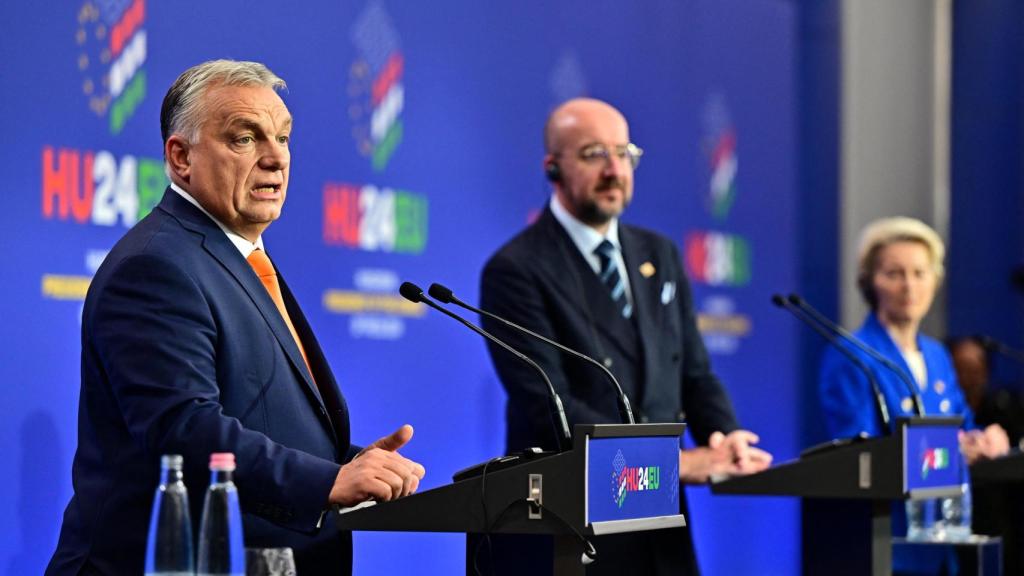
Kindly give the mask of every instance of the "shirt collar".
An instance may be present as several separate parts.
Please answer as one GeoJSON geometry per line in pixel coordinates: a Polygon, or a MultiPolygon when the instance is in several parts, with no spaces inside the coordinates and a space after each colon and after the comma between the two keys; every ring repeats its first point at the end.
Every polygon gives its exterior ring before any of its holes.
{"type": "Polygon", "coordinates": [[[613,218],[610,222],[606,234],[602,235],[592,228],[576,218],[566,210],[553,193],[549,202],[549,206],[554,216],[566,231],[581,252],[586,255],[593,254],[598,245],[605,239],[611,242],[617,251],[621,251],[618,230],[618,218],[613,218]]]}
{"type": "Polygon", "coordinates": [[[225,234],[235,247],[239,250],[243,257],[247,259],[251,253],[257,249],[265,250],[262,238],[260,235],[255,242],[251,242],[230,229],[212,215],[192,196],[176,184],[172,182],[169,187],[187,201],[196,207],[204,214],[212,220],[225,234]]]}

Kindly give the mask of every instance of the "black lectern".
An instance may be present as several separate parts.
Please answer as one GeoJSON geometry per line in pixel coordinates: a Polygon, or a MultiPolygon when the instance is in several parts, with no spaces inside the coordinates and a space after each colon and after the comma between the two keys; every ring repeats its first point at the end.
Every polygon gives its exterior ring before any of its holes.
{"type": "Polygon", "coordinates": [[[975,533],[1001,537],[1003,542],[1004,574],[1024,574],[1024,453],[1015,450],[1008,455],[1000,458],[976,462],[970,469],[973,493],[974,512],[973,525],[975,533]]]}
{"type": "Polygon", "coordinates": [[[861,574],[884,575],[892,573],[891,526],[892,501],[954,496],[960,493],[960,455],[957,435],[962,418],[901,418],[894,435],[853,441],[823,450],[805,453],[800,459],[775,466],[761,473],[712,481],[711,491],[717,494],[779,495],[831,500],[836,504],[818,508],[816,502],[805,502],[804,521],[804,574],[861,574]],[[861,562],[870,558],[870,567],[861,562]]]}
{"type": "Polygon", "coordinates": [[[990,460],[980,461],[971,466],[970,470],[972,482],[983,485],[995,483],[1017,483],[1024,482],[1024,452],[1015,450],[1005,456],[990,460]]]}
{"type": "Polygon", "coordinates": [[[535,534],[553,536],[555,552],[553,566],[555,576],[583,575],[584,538],[588,536],[669,528],[686,525],[679,511],[678,453],[683,424],[645,424],[641,425],[576,425],[573,448],[566,452],[539,457],[517,465],[492,471],[390,502],[368,503],[337,511],[338,526],[347,530],[535,534]]]}

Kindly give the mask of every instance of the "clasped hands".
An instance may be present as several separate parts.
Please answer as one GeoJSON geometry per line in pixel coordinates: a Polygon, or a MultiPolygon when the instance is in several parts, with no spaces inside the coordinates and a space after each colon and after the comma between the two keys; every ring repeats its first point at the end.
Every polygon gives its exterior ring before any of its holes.
{"type": "Polygon", "coordinates": [[[717,431],[710,435],[708,445],[687,450],[681,450],[679,456],[679,478],[682,483],[703,483],[708,481],[711,476],[726,475],[740,475],[754,473],[767,469],[772,461],[772,455],[766,451],[752,446],[760,441],[756,434],[746,430],[736,430],[727,434],[717,431]]]}
{"type": "Polygon", "coordinates": [[[388,501],[414,493],[425,474],[425,468],[420,464],[402,456],[397,452],[413,437],[413,428],[409,425],[403,425],[397,431],[374,442],[362,450],[348,463],[342,466],[337,476],[329,497],[330,503],[351,506],[367,500],[388,501]]]}
{"type": "Polygon", "coordinates": [[[1005,455],[1009,450],[1009,439],[1004,429],[998,423],[987,426],[984,430],[960,430],[959,435],[959,443],[961,451],[968,463],[972,464],[978,460],[990,459],[1005,455]]]}

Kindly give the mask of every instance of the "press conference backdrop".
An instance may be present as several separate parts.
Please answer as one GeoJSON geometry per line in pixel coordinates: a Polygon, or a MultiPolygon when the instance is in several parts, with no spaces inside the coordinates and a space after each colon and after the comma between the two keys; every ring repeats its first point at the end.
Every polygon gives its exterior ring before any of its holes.
{"type": "MultiPolygon", "coordinates": [[[[70,0],[9,5],[7,30],[0,38],[0,124],[4,130],[2,235],[4,248],[0,382],[0,495],[0,570],[14,576],[41,572],[55,544],[63,508],[71,494],[70,469],[76,443],[81,307],[90,278],[116,240],[158,201],[164,189],[158,116],[162,96],[177,74],[194,63],[222,57],[263,61],[289,82],[284,98],[295,118],[291,183],[283,218],[269,229],[264,239],[317,332],[351,408],[354,439],[366,443],[409,421],[417,427],[407,454],[427,465],[424,489],[445,484],[455,470],[502,452],[504,394],[479,338],[448,320],[399,299],[399,282],[444,282],[466,301],[478,301],[478,274],[487,257],[541,209],[550,194],[541,172],[543,121],[555,104],[583,94],[609,100],[630,118],[633,140],[647,150],[636,176],[636,197],[624,220],[658,230],[678,243],[693,284],[705,340],[745,426],[760,431],[765,446],[783,460],[798,452],[795,325],[767,304],[770,293],[794,287],[795,16],[788,2],[744,0],[511,2],[358,0],[349,2],[70,0]]],[[[709,574],[792,574],[798,572],[799,505],[787,499],[712,498],[700,488],[690,489],[692,520],[702,565],[709,574]]],[[[463,566],[463,539],[457,534],[356,534],[356,571],[360,574],[453,574],[463,566]]]]}

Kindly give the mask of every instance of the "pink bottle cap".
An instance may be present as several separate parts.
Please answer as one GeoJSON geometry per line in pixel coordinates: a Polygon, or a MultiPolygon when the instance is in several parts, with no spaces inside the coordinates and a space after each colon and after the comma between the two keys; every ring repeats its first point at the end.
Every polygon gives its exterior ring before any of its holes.
{"type": "Polygon", "coordinates": [[[211,453],[209,468],[213,471],[235,471],[235,457],[233,453],[227,452],[222,453],[211,453]]]}

